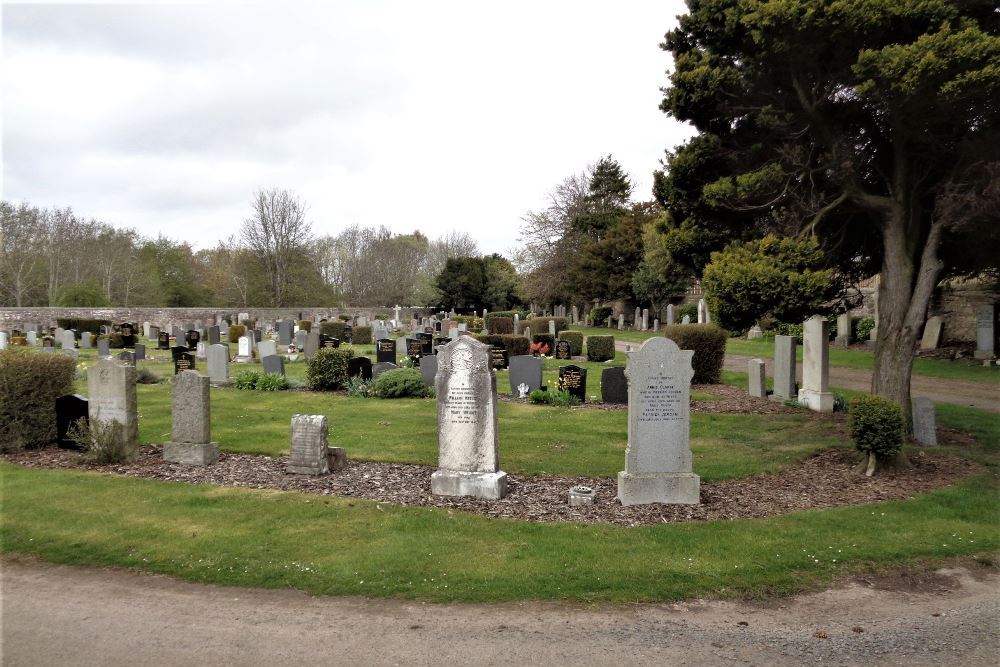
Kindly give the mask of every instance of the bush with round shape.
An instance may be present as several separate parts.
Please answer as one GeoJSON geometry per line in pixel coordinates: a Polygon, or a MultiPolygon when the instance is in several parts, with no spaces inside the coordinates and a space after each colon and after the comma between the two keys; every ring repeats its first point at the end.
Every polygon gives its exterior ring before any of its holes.
{"type": "Polygon", "coordinates": [[[521,325],[522,331],[525,326],[530,327],[532,334],[549,333],[549,320],[555,321],[555,328],[557,336],[560,332],[569,329],[569,323],[566,317],[537,317],[521,321],[521,325]]]}
{"type": "Polygon", "coordinates": [[[331,336],[336,338],[339,340],[343,340],[346,327],[346,323],[342,321],[327,321],[320,324],[320,333],[325,336],[331,336]]]}
{"type": "Polygon", "coordinates": [[[590,315],[591,322],[593,326],[600,326],[604,324],[608,317],[610,317],[613,313],[613,309],[610,307],[603,306],[601,307],[595,307],[591,310],[590,315]]]}
{"type": "Polygon", "coordinates": [[[311,331],[312,324],[312,320],[299,320],[298,323],[299,330],[305,331],[307,333],[311,331]]]}
{"type": "Polygon", "coordinates": [[[558,339],[565,340],[570,343],[571,351],[571,355],[576,356],[581,355],[583,350],[584,336],[583,332],[566,330],[560,333],[558,339]]]}
{"type": "Polygon", "coordinates": [[[530,341],[523,336],[511,335],[474,334],[473,337],[477,340],[488,344],[492,346],[505,348],[508,353],[508,357],[530,354],[530,341]]]}
{"type": "Polygon", "coordinates": [[[228,332],[228,342],[238,342],[239,338],[240,338],[246,335],[247,328],[243,325],[230,325],[228,332]]]}
{"type": "Polygon", "coordinates": [[[376,380],[373,387],[373,392],[377,397],[386,399],[411,397],[420,398],[430,395],[430,389],[424,385],[421,372],[413,368],[400,368],[384,372],[376,380]]]}
{"type": "Polygon", "coordinates": [[[43,447],[56,440],[56,424],[55,401],[61,396],[73,393],[73,385],[76,374],[76,365],[71,357],[59,354],[44,354],[28,349],[13,348],[0,351],[0,451],[15,451],[25,448],[43,447]]]}
{"type": "Polygon", "coordinates": [[[855,328],[856,339],[860,341],[867,341],[870,339],[870,335],[875,326],[875,322],[873,318],[862,318],[857,320],[855,328]]]}
{"type": "Polygon", "coordinates": [[[691,383],[698,384],[718,384],[721,379],[721,374],[724,360],[727,335],[726,331],[713,324],[690,324],[669,326],[664,328],[663,335],[676,343],[681,350],[694,350],[692,365],[695,372],[691,383]]]}
{"type": "Polygon", "coordinates": [[[348,371],[348,361],[355,356],[353,350],[350,346],[342,346],[338,348],[321,348],[309,359],[306,373],[308,386],[314,390],[333,390],[346,386],[349,380],[348,371]]]}
{"type": "Polygon", "coordinates": [[[615,358],[615,340],[613,336],[607,335],[593,335],[586,338],[586,349],[588,361],[601,362],[610,360],[615,358]]]}
{"type": "Polygon", "coordinates": [[[371,326],[354,326],[352,332],[352,343],[362,345],[373,344],[373,330],[371,326]]]}
{"type": "Polygon", "coordinates": [[[877,461],[884,462],[893,461],[902,449],[904,429],[902,410],[898,404],[884,397],[872,395],[861,395],[850,400],[848,426],[851,437],[857,449],[867,456],[868,461],[866,475],[871,476],[874,472],[877,461]]]}

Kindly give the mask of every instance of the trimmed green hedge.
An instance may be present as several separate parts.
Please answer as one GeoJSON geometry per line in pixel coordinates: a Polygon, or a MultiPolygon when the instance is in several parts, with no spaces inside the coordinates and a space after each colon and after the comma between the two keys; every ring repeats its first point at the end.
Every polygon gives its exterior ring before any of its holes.
{"type": "Polygon", "coordinates": [[[574,356],[581,355],[583,350],[584,336],[583,332],[567,330],[560,333],[559,339],[565,340],[569,342],[571,347],[571,354],[574,356]]]}
{"type": "Polygon", "coordinates": [[[555,321],[555,328],[557,336],[561,332],[569,328],[569,322],[567,318],[563,317],[536,317],[521,321],[521,325],[522,331],[525,326],[530,327],[532,334],[549,333],[549,320],[555,321]]]}
{"type": "Polygon", "coordinates": [[[299,330],[302,330],[308,333],[311,331],[312,324],[312,320],[299,320],[298,323],[299,330]]]}
{"type": "Polygon", "coordinates": [[[608,317],[610,317],[613,313],[613,309],[610,307],[596,307],[591,310],[590,315],[592,326],[598,327],[603,326],[608,317]]]}
{"type": "Polygon", "coordinates": [[[56,424],[55,401],[61,396],[72,393],[76,370],[75,362],[70,356],[59,354],[43,354],[28,349],[11,349],[0,351],[0,451],[12,451],[45,446],[55,441],[57,435],[56,424]]]}
{"type": "Polygon", "coordinates": [[[320,323],[320,332],[322,335],[335,337],[339,340],[343,340],[346,326],[346,323],[342,321],[328,321],[320,323]]]}
{"type": "Polygon", "coordinates": [[[473,337],[477,340],[496,347],[504,347],[508,353],[508,357],[530,354],[530,343],[528,339],[522,336],[510,335],[488,334],[474,334],[473,337]]]}
{"type": "Polygon", "coordinates": [[[352,330],[352,342],[355,344],[372,344],[373,330],[372,326],[355,326],[352,330]]]}
{"type": "Polygon", "coordinates": [[[898,404],[886,398],[874,395],[860,395],[850,401],[848,426],[850,433],[857,449],[865,454],[874,453],[877,460],[885,461],[892,460],[901,450],[903,443],[904,426],[902,412],[898,404]]]}
{"type": "Polygon", "coordinates": [[[486,321],[488,330],[490,334],[503,335],[512,335],[515,333],[514,328],[514,319],[507,317],[494,317],[493,314],[488,314],[486,321]]]}
{"type": "Polygon", "coordinates": [[[608,335],[593,335],[586,338],[587,356],[589,361],[601,362],[614,359],[615,355],[615,341],[614,336],[608,335]]]}
{"type": "Polygon", "coordinates": [[[101,326],[111,326],[111,321],[103,319],[73,318],[57,318],[56,321],[58,326],[63,329],[74,329],[77,334],[76,336],[78,340],[82,332],[87,331],[98,336],[101,330],[101,326]]]}
{"type": "Polygon", "coordinates": [[[381,374],[374,383],[372,390],[377,397],[386,399],[410,397],[425,397],[431,394],[432,390],[424,385],[420,371],[412,368],[401,368],[387,371],[381,374]]]}
{"type": "Polygon", "coordinates": [[[670,325],[663,328],[663,335],[672,340],[683,350],[694,350],[693,361],[694,376],[692,380],[693,384],[716,384],[720,382],[724,359],[727,336],[726,331],[713,324],[670,325]]]}
{"type": "Polygon", "coordinates": [[[338,348],[321,348],[309,359],[306,373],[308,386],[315,390],[327,390],[336,389],[346,386],[349,380],[348,373],[348,361],[355,356],[353,350],[350,346],[342,346],[338,348]]]}

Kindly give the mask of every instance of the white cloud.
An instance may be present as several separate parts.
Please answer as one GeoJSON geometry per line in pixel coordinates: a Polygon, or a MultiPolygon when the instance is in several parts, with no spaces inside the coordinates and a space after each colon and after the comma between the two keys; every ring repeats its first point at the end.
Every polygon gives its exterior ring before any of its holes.
{"type": "Polygon", "coordinates": [[[514,2],[501,5],[461,2],[398,2],[371,3],[163,5],[6,5],[3,9],[3,196],[46,206],[71,206],[82,214],[208,247],[238,230],[254,188],[273,186],[292,188],[309,204],[314,225],[320,233],[335,233],[348,224],[387,225],[404,234],[418,228],[433,238],[455,228],[472,233],[484,251],[503,251],[515,245],[520,215],[544,204],[544,194],[563,178],[612,152],[637,183],[636,196],[647,199],[660,156],[691,133],[657,110],[670,59],[657,46],[683,8],[681,3],[514,2]]]}

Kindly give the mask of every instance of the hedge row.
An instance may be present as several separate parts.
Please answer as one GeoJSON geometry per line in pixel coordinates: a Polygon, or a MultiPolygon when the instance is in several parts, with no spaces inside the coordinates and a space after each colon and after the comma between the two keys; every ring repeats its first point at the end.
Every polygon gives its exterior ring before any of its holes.
{"type": "Polygon", "coordinates": [[[25,448],[42,447],[55,441],[57,433],[56,424],[55,401],[61,396],[72,393],[76,371],[75,362],[70,356],[59,354],[41,354],[22,349],[0,350],[0,431],[0,451],[14,451],[25,448]]]}
{"type": "Polygon", "coordinates": [[[502,347],[506,349],[509,357],[530,354],[530,345],[528,339],[522,336],[493,334],[474,334],[473,337],[477,340],[488,344],[495,347],[502,347]]]}
{"type": "Polygon", "coordinates": [[[712,324],[669,325],[663,329],[664,336],[674,341],[681,349],[694,351],[693,360],[694,375],[692,381],[696,384],[715,384],[720,383],[727,338],[726,332],[717,326],[712,324]]]}
{"type": "Polygon", "coordinates": [[[357,344],[371,344],[373,341],[373,328],[370,326],[355,326],[352,330],[352,343],[357,344]]]}
{"type": "Polygon", "coordinates": [[[99,334],[101,330],[101,326],[111,326],[111,321],[103,319],[77,318],[57,318],[56,321],[58,326],[63,329],[74,329],[77,333],[78,340],[83,331],[88,331],[94,334],[99,334]]]}
{"type": "Polygon", "coordinates": [[[520,325],[522,332],[525,327],[530,327],[532,334],[543,333],[549,333],[549,321],[554,321],[557,336],[561,332],[569,329],[569,322],[567,318],[563,317],[536,317],[521,321],[520,325]]]}
{"type": "Polygon", "coordinates": [[[488,332],[492,334],[505,335],[512,335],[515,333],[514,320],[508,317],[493,317],[491,313],[486,319],[487,327],[488,332]]]}
{"type": "Polygon", "coordinates": [[[587,338],[587,356],[589,361],[601,362],[614,359],[615,355],[615,340],[613,336],[609,335],[592,335],[587,338]]]}
{"type": "Polygon", "coordinates": [[[584,335],[583,332],[566,330],[559,334],[559,339],[564,340],[570,343],[571,353],[574,356],[581,355],[583,350],[584,335]]]}

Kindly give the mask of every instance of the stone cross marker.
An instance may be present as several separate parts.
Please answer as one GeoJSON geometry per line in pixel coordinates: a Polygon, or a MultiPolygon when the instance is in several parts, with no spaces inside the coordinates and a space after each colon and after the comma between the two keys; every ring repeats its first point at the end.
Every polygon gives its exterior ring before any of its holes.
{"type": "Polygon", "coordinates": [[[912,399],[912,412],[913,432],[914,438],[920,445],[931,446],[937,445],[936,430],[936,419],[934,403],[929,398],[923,397],[916,397],[912,399]]]}
{"type": "Polygon", "coordinates": [[[191,465],[210,465],[218,461],[219,454],[219,444],[211,441],[210,416],[210,394],[209,377],[201,376],[197,371],[187,370],[175,375],[172,385],[172,441],[164,443],[163,453],[166,461],[191,465]]]}
{"type": "Polygon", "coordinates": [[[625,460],[625,469],[618,474],[618,499],[625,505],[660,503],[677,504],[699,504],[700,477],[692,472],[692,455],[690,447],[690,384],[694,373],[692,365],[693,350],[680,350],[672,340],[662,337],[654,337],[645,341],[638,351],[629,353],[625,372],[629,383],[628,408],[628,441],[625,460]]]}
{"type": "Polygon", "coordinates": [[[438,415],[439,467],[432,475],[431,484],[432,494],[449,496],[470,496],[487,499],[500,499],[506,494],[507,474],[499,469],[497,437],[497,402],[496,379],[491,367],[490,346],[466,336],[462,336],[443,348],[438,356],[438,372],[436,378],[438,415]]]}
{"type": "Polygon", "coordinates": [[[823,318],[817,315],[805,321],[803,327],[803,385],[798,394],[798,402],[806,405],[815,412],[833,412],[833,396],[829,389],[829,323],[823,318]]]}
{"type": "Polygon", "coordinates": [[[100,359],[97,364],[88,370],[88,408],[90,421],[115,421],[123,425],[122,434],[123,441],[130,446],[138,446],[138,426],[136,380],[136,370],[134,366],[120,364],[110,359],[100,359]]]}
{"type": "Polygon", "coordinates": [[[775,339],[774,372],[774,396],[787,400],[797,398],[796,381],[796,340],[793,336],[777,335],[775,339]]]}

